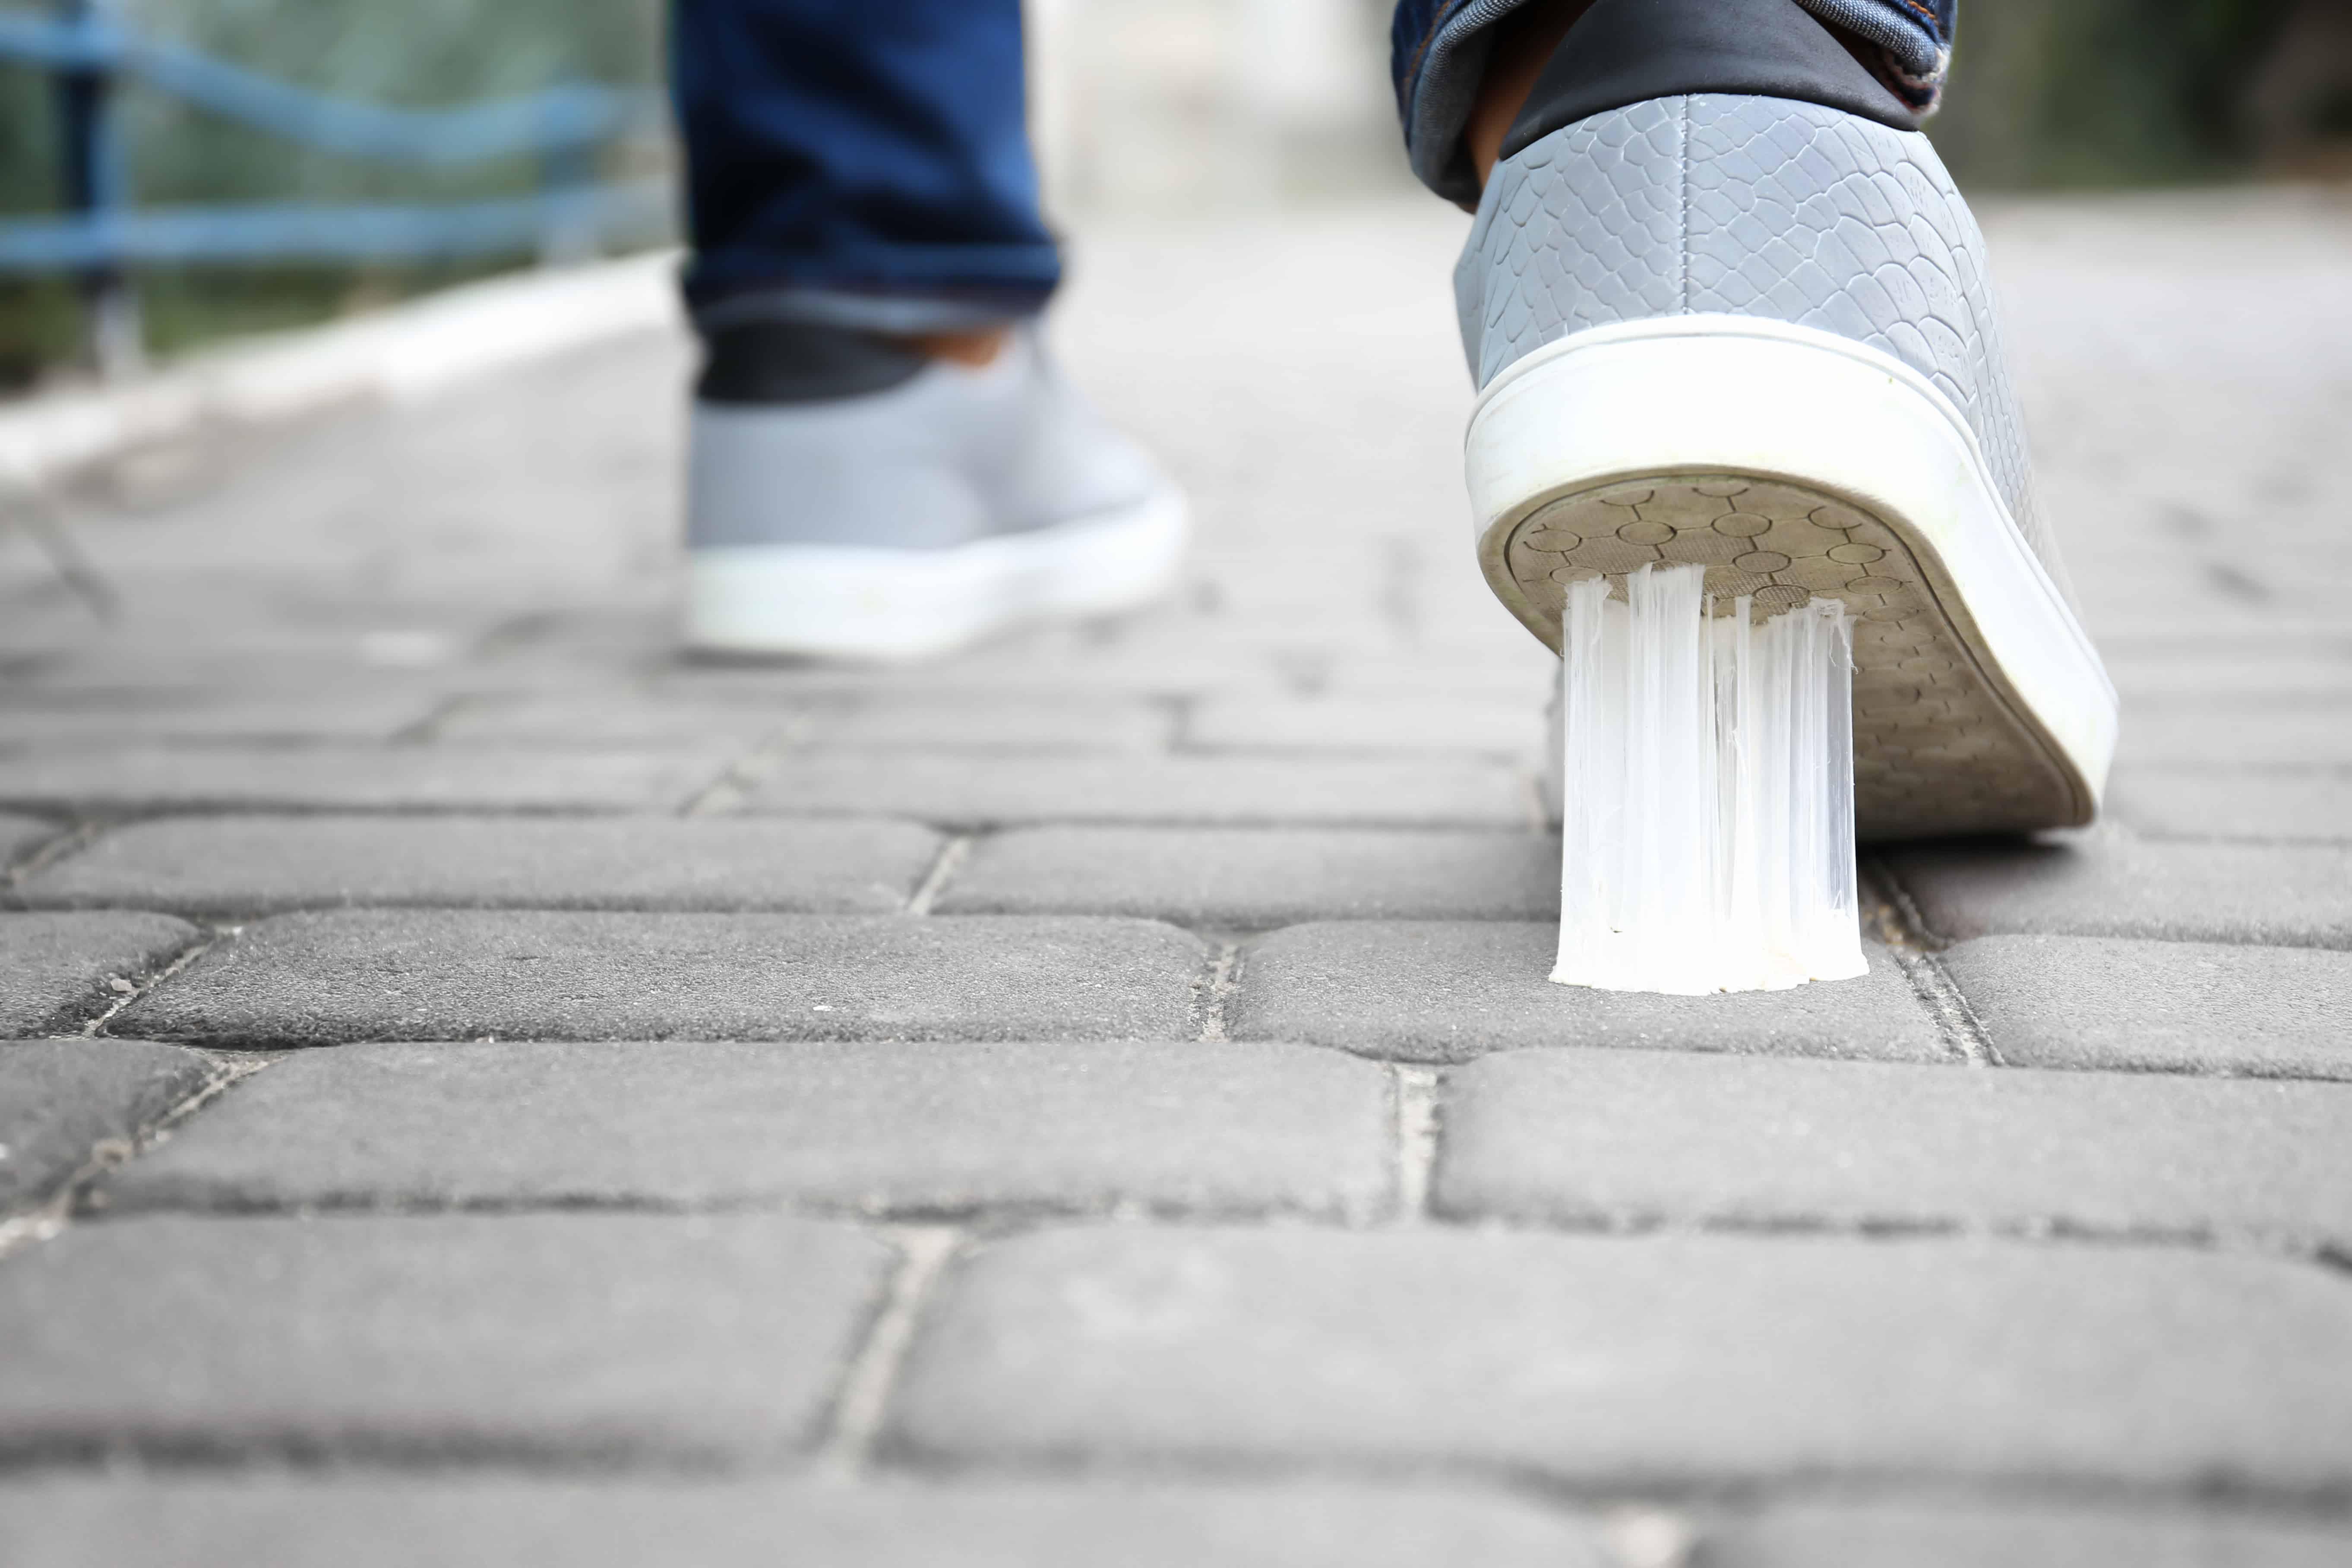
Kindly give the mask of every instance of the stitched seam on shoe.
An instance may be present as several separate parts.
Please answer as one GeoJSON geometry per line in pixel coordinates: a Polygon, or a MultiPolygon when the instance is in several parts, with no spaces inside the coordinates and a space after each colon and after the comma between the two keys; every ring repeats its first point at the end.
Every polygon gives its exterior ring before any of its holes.
{"type": "Polygon", "coordinates": [[[1684,94],[1680,100],[1680,115],[1676,154],[1679,188],[1680,224],[1680,259],[1681,268],[1680,304],[1681,313],[1691,314],[1691,235],[1689,179],[1691,150],[1691,97],[1684,94]]]}

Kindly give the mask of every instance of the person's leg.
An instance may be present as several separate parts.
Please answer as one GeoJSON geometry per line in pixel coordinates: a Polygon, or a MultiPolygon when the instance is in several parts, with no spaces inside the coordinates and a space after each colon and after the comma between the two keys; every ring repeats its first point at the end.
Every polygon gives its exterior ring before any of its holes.
{"type": "MultiPolygon", "coordinates": [[[[1412,169],[1435,192],[1466,206],[1475,205],[1486,167],[1492,163],[1501,125],[1507,124],[1569,27],[1588,9],[1592,0],[1399,0],[1391,26],[1391,74],[1412,169]]],[[[1797,0],[1833,32],[1915,117],[1933,113],[1948,69],[1958,0],[1797,0]]]]}
{"type": "Polygon", "coordinates": [[[1037,209],[1038,183],[1025,129],[1019,0],[677,0],[673,79],[687,155],[694,255],[685,287],[705,353],[692,412],[688,473],[687,642],[702,651],[889,658],[933,655],[1025,616],[1115,611],[1151,595],[1172,574],[1185,529],[1181,500],[1145,457],[1097,419],[1054,369],[1033,322],[1059,280],[1059,256],[1037,209]]]}
{"type": "Polygon", "coordinates": [[[677,0],[673,14],[673,91],[687,155],[688,215],[694,252],[685,288],[698,320],[800,319],[898,331],[928,331],[995,321],[1040,310],[1061,276],[1057,249],[1038,212],[1038,184],[1025,124],[1019,0],[677,0]]]}
{"type": "Polygon", "coordinates": [[[1498,596],[1534,634],[1559,647],[1565,585],[1598,575],[1616,583],[1643,565],[1701,565],[1718,605],[1748,596],[1758,612],[1835,597],[1853,614],[1855,805],[1864,837],[2019,830],[2082,823],[2095,813],[2115,738],[2115,697],[2074,613],[2055,545],[2039,517],[1979,230],[1918,122],[1943,85],[1953,0],[1408,0],[1396,12],[1396,85],[1413,168],[1433,190],[1478,212],[1455,277],[1465,346],[1480,395],[1465,452],[1482,564],[1498,596]]]}

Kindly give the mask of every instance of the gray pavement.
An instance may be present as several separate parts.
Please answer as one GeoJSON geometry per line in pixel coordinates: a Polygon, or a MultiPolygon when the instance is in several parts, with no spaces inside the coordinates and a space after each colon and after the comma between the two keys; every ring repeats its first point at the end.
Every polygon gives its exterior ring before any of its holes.
{"type": "Polygon", "coordinates": [[[18,552],[1,557],[0,1184],[0,1561],[79,1563],[1544,1564],[1623,1568],[2312,1565],[2352,1560],[2352,535],[2332,465],[2352,424],[2352,205],[2281,192],[2032,205],[1989,215],[2043,488],[2127,709],[2111,820],[2043,843],[1912,847],[1874,853],[1870,976],[1763,997],[1624,998],[1547,984],[1555,867],[1533,789],[1548,660],[1477,581],[1454,465],[1467,398],[1444,282],[1463,219],[1421,204],[1090,236],[1058,330],[1077,379],[1163,454],[1194,496],[1202,538],[1181,593],[1131,620],[1028,633],[918,671],[689,665],[668,647],[684,342],[630,338],[417,403],[121,460],[67,498],[127,613],[99,627],[18,552]]]}

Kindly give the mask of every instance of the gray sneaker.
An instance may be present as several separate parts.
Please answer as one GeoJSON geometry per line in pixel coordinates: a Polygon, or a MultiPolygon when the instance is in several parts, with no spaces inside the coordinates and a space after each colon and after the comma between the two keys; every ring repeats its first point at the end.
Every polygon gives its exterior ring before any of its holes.
{"type": "Polygon", "coordinates": [[[1775,610],[1832,595],[1857,615],[1853,690],[1857,827],[1865,839],[2084,824],[2095,815],[2116,739],[2117,700],[2077,616],[2055,547],[2038,514],[1976,223],[1926,138],[1834,104],[1753,92],[1705,91],[1644,98],[1548,127],[1524,115],[1486,186],[1455,278],[1463,336],[1480,391],[1466,442],[1467,478],[1482,566],[1499,599],[1541,640],[1559,647],[1564,584],[1657,563],[1703,563],[1709,592],[1775,610]]]}
{"type": "Polygon", "coordinates": [[[1022,329],[991,363],[974,369],[842,330],[769,324],[714,333],[690,417],[685,641],[698,651],[899,660],[939,655],[1018,620],[1108,614],[1146,603],[1173,580],[1187,531],[1183,498],[1149,458],[1100,419],[1059,374],[1033,330],[1022,329]]]}

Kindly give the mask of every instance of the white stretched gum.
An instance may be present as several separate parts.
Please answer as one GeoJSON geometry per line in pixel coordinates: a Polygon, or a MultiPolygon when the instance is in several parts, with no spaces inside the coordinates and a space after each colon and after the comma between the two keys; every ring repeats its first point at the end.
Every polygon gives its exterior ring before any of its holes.
{"type": "Polygon", "coordinates": [[[1603,989],[1685,994],[1773,989],[1864,974],[1855,891],[1851,617],[1836,600],[1816,600],[1755,626],[1744,595],[1717,615],[1699,565],[1642,567],[1624,577],[1625,599],[1612,601],[1609,581],[1599,576],[1568,584],[1562,630],[1562,922],[1554,982],[1603,989]]]}

